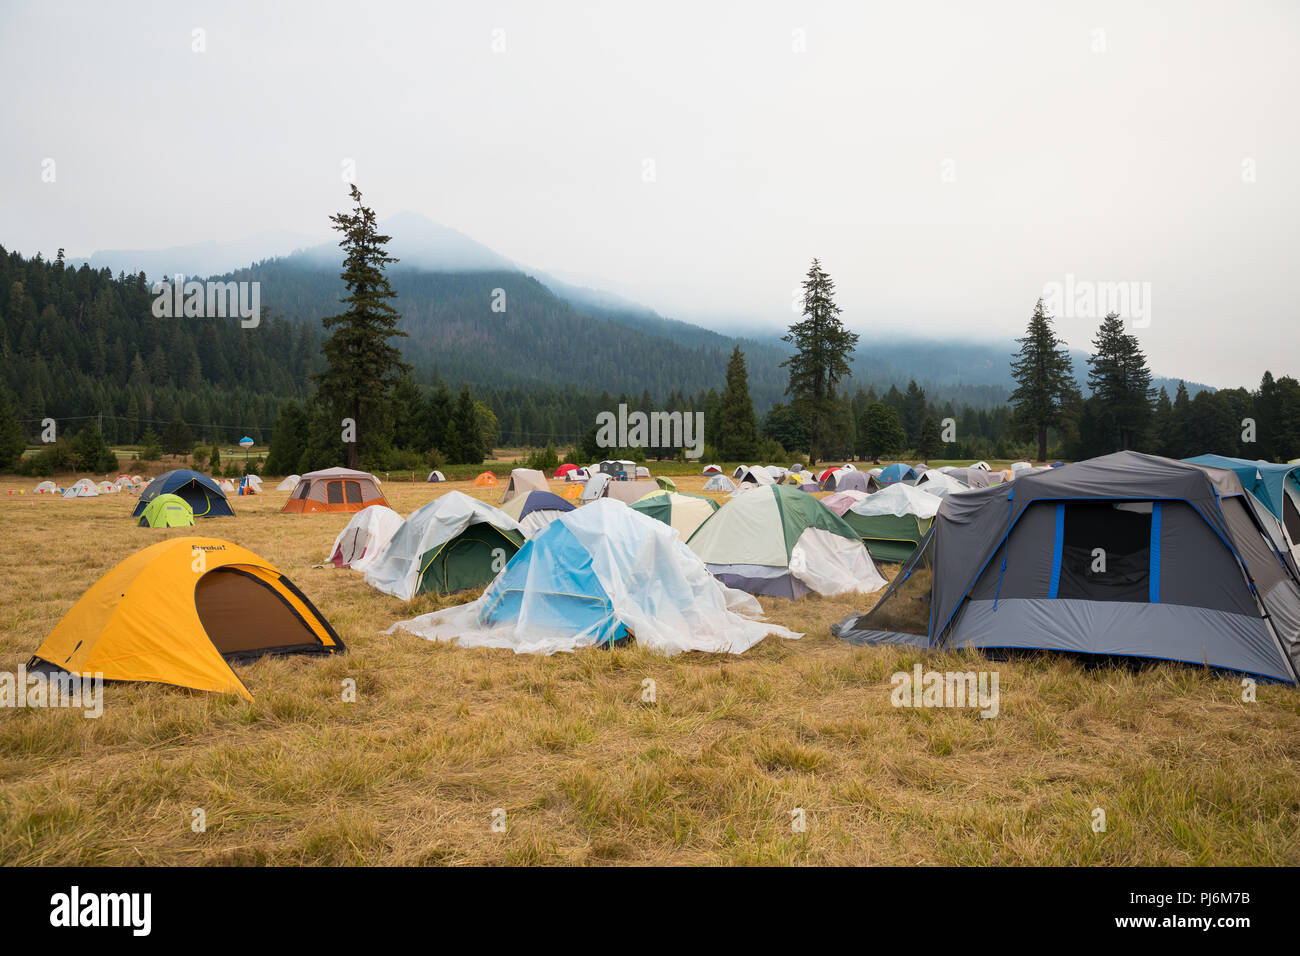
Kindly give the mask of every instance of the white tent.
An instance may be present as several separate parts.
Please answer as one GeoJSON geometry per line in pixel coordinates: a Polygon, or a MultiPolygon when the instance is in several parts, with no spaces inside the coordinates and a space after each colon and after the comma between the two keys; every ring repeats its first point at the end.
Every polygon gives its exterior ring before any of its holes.
{"type": "Polygon", "coordinates": [[[250,474],[245,476],[246,482],[259,490],[264,480],[259,476],[255,474],[250,474]]]}
{"type": "Polygon", "coordinates": [[[1012,463],[1009,467],[1012,472],[1018,472],[1025,469],[1029,469],[1033,467],[1031,463],[1026,461],[1019,461],[1012,463]]]}
{"type": "Polygon", "coordinates": [[[452,640],[462,646],[507,648],[519,653],[554,653],[634,637],[638,644],[667,655],[693,650],[716,653],[741,653],[771,634],[787,638],[803,636],[778,626],[760,622],[762,611],[756,599],[718,583],[667,524],[608,501],[599,501],[559,517],[472,603],[427,614],[392,626],[431,640],[452,640]]]}
{"type": "Polygon", "coordinates": [[[651,478],[651,474],[649,468],[645,466],[635,466],[635,479],[647,479],[651,478]]]}
{"type": "Polygon", "coordinates": [[[107,480],[98,483],[97,488],[101,494],[115,493],[119,490],[117,486],[107,480]]]}
{"type": "Polygon", "coordinates": [[[301,477],[295,474],[285,477],[276,487],[276,491],[293,491],[301,477]]]}
{"type": "Polygon", "coordinates": [[[734,481],[722,474],[715,474],[704,484],[702,490],[709,492],[734,492],[737,486],[734,481]]]}
{"type": "Polygon", "coordinates": [[[498,509],[458,491],[452,491],[419,508],[408,517],[396,531],[379,557],[365,572],[365,582],[379,591],[408,601],[416,594],[422,557],[457,536],[472,524],[487,523],[499,529],[522,532],[517,522],[498,509]]]}
{"type": "Polygon", "coordinates": [[[703,467],[701,474],[704,476],[719,475],[723,474],[721,467],[716,464],[709,464],[703,467]]]}
{"type": "Polygon", "coordinates": [[[58,490],[57,485],[52,481],[46,480],[38,484],[34,490],[38,494],[54,493],[58,490]]]}
{"type": "Polygon", "coordinates": [[[591,476],[585,484],[579,500],[583,503],[591,502],[602,496],[606,485],[612,481],[611,476],[605,473],[596,473],[591,476]]]}
{"type": "Polygon", "coordinates": [[[334,541],[326,561],[340,567],[364,571],[376,560],[403,522],[400,514],[385,505],[370,505],[355,514],[334,541]]]}
{"type": "Polygon", "coordinates": [[[987,472],[992,470],[990,465],[985,461],[978,461],[969,466],[972,468],[977,468],[987,472]]]}
{"type": "Polygon", "coordinates": [[[591,477],[591,472],[589,468],[579,467],[568,472],[565,476],[565,482],[571,482],[588,481],[591,477]]]}
{"type": "Polygon", "coordinates": [[[234,485],[230,479],[223,478],[215,480],[222,491],[229,492],[233,492],[236,490],[234,485]]]}
{"type": "Polygon", "coordinates": [[[99,491],[95,484],[89,479],[82,478],[64,490],[63,494],[63,498],[92,497],[99,496],[99,491]]]}
{"type": "Polygon", "coordinates": [[[770,485],[775,483],[776,479],[762,466],[754,467],[741,465],[733,473],[733,479],[739,484],[748,483],[762,485],[770,485]]]}
{"type": "Polygon", "coordinates": [[[425,482],[446,482],[447,480],[444,474],[439,470],[433,470],[428,475],[425,482]]]}

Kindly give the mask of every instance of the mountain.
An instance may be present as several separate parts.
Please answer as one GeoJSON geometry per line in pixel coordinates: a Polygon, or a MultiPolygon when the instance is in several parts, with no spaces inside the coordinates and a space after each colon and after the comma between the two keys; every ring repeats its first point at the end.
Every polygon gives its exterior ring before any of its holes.
{"type": "Polygon", "coordinates": [[[96,270],[107,268],[115,275],[121,272],[136,274],[142,271],[152,280],[179,274],[187,276],[205,276],[227,272],[260,260],[285,255],[320,241],[316,237],[280,230],[272,230],[229,242],[210,241],[155,250],[99,250],[87,258],[66,260],[68,267],[77,268],[85,264],[96,270]]]}
{"type": "MultiPolygon", "coordinates": [[[[779,334],[765,331],[752,337],[729,335],[660,315],[652,309],[597,287],[598,280],[527,269],[462,233],[411,211],[382,218],[381,231],[393,237],[388,250],[400,261],[392,267],[392,282],[399,294],[408,358],[422,373],[483,386],[573,385],[635,396],[647,390],[657,397],[721,388],[726,358],[736,344],[746,353],[752,395],[760,413],[783,398],[786,377],[781,365],[789,351],[779,334]],[[507,312],[490,311],[494,288],[506,291],[507,312]]],[[[162,250],[96,252],[87,263],[156,277],[176,273],[262,282],[262,307],[297,321],[314,322],[335,312],[342,288],[337,273],[343,256],[335,240],[307,243],[301,235],[268,232],[233,243],[205,243],[162,250]]],[[[1014,342],[887,339],[874,330],[862,334],[847,390],[875,386],[879,392],[917,380],[935,401],[989,407],[1002,404],[1014,386],[1009,373],[1014,342]]],[[[1086,383],[1086,352],[1072,352],[1079,383],[1086,383]]],[[[1177,379],[1157,378],[1155,386],[1175,391],[1177,379]]],[[[1188,382],[1192,394],[1210,387],[1188,382]]]]}

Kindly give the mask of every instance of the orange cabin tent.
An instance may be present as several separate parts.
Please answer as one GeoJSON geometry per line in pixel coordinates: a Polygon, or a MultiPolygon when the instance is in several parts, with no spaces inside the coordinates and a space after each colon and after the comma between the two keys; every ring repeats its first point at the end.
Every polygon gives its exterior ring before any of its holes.
{"type": "Polygon", "coordinates": [[[301,475],[283,509],[283,513],[358,512],[371,505],[388,505],[376,477],[368,473],[344,468],[332,468],[301,475]]]}
{"type": "Polygon", "coordinates": [[[28,665],[28,670],[103,675],[104,680],[158,683],[253,698],[230,665],[268,655],[306,654],[327,655],[346,651],[342,641],[313,604],[274,567],[255,554],[232,543],[213,538],[179,537],[162,541],[132,555],[106,573],[82,595],[36,651],[28,665]]]}
{"type": "Polygon", "coordinates": [[[498,485],[498,481],[495,475],[491,472],[483,472],[475,478],[472,484],[473,487],[490,486],[498,485]]]}

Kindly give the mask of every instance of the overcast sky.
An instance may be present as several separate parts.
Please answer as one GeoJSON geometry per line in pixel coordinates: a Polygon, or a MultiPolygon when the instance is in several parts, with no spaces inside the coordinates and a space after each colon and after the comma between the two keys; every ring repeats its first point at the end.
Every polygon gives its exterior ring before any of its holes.
{"type": "MultiPolygon", "coordinates": [[[[1222,386],[1256,385],[1263,369],[1300,375],[1294,274],[1300,246],[1300,56],[1300,3],[1286,2],[886,3],[463,3],[4,3],[0,7],[0,244],[27,254],[163,247],[279,229],[327,238],[327,216],[347,204],[341,164],[353,160],[359,186],[381,215],[416,210],[528,266],[581,275],[670,315],[718,327],[770,330],[790,321],[792,292],[814,255],[837,281],[844,320],[865,333],[999,338],[1019,333],[1046,283],[1149,282],[1149,325],[1137,330],[1156,370],[1222,386]]],[[[1058,329],[1072,347],[1087,347],[1097,318],[1064,315],[1058,329]]]]}

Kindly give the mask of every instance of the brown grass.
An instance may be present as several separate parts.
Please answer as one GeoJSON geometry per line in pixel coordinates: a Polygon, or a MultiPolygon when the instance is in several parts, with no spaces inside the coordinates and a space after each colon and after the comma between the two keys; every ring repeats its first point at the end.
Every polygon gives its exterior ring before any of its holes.
{"type": "MultiPolygon", "coordinates": [[[[490,863],[959,864],[1295,864],[1300,861],[1300,693],[1287,687],[1260,687],[1258,704],[1242,703],[1238,683],[1172,664],[1143,671],[1088,669],[1056,656],[992,663],[958,656],[923,658],[908,649],[852,648],[830,637],[828,626],[866,602],[763,600],[772,620],[808,632],[802,641],[767,640],[741,657],[693,654],[666,660],[635,647],[538,658],[380,635],[390,623],[436,606],[429,597],[405,605],[371,590],[352,572],[315,568],[347,517],[279,515],[285,494],[234,500],[237,518],[201,522],[198,532],[246,545],[288,574],[330,619],[352,651],[334,660],[275,659],[239,669],[256,702],[158,686],[111,686],[101,720],[66,711],[0,711],[0,864],[486,864],[490,863]],[[972,710],[905,710],[890,705],[890,674],[919,660],[936,669],[995,668],[1001,677],[1001,716],[984,721],[972,710]],[[341,701],[343,679],[357,680],[359,701],[341,701]],[[1108,814],[1105,834],[1089,828],[1095,806],[1108,814]],[[640,700],[645,677],[657,683],[656,703],[640,700]],[[206,811],[207,832],[190,829],[193,809],[206,811]],[[795,807],[806,811],[806,833],[790,828],[795,807]],[[506,832],[492,830],[497,808],[506,812],[506,832]]],[[[34,480],[0,482],[0,670],[15,671],[93,580],[131,552],[170,533],[133,527],[129,495],[74,501],[30,498],[34,480]]],[[[389,501],[404,514],[452,486],[388,485],[389,501]]],[[[495,502],[502,487],[477,492],[495,502]]]]}

